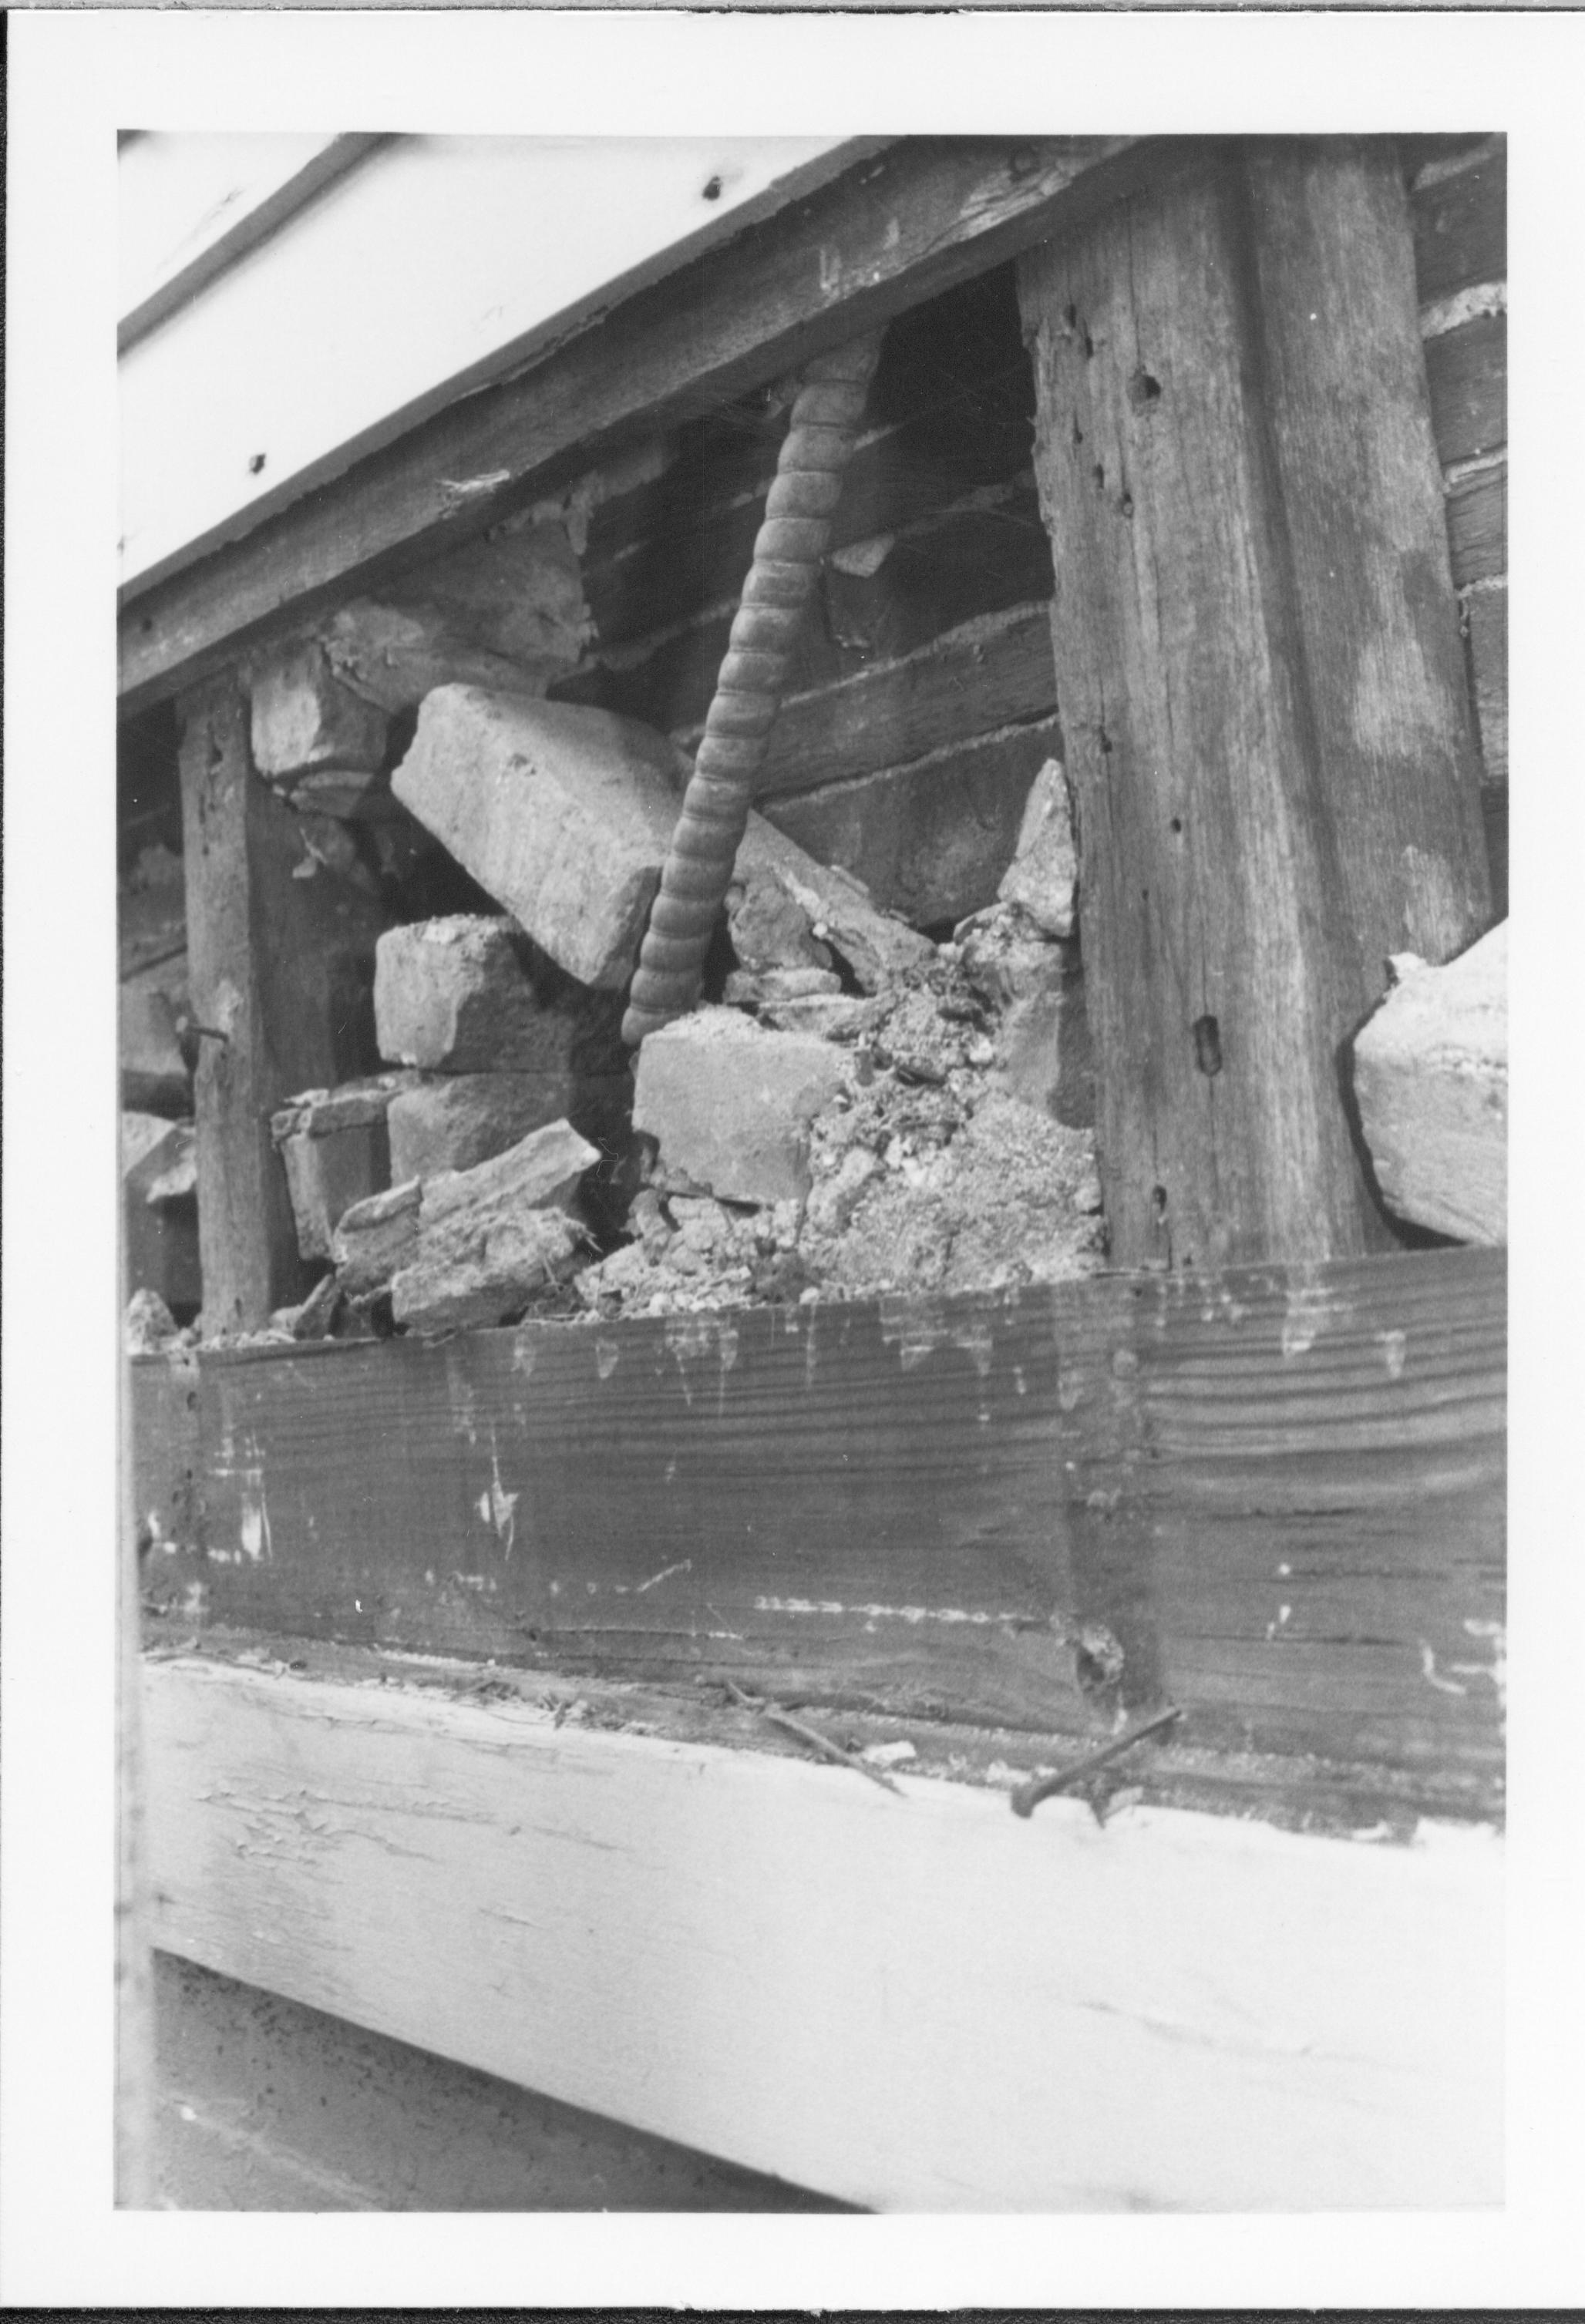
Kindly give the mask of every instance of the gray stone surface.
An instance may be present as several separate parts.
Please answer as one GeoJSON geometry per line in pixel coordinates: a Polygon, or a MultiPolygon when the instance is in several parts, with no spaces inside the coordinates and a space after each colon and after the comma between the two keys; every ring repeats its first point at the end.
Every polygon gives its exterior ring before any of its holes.
{"type": "Polygon", "coordinates": [[[1037,773],[1027,800],[1014,858],[998,887],[999,899],[1020,905],[1045,934],[1056,938],[1070,938],[1074,931],[1078,867],[1064,770],[1059,760],[1048,759],[1037,773]]]}
{"type": "Polygon", "coordinates": [[[260,771],[276,781],[317,767],[377,770],[384,753],[389,724],[383,711],[356,695],[336,677],[322,648],[312,641],[270,655],[254,671],[251,691],[252,754],[260,771]]]}
{"type": "Polygon", "coordinates": [[[343,1213],[333,1234],[331,1253],[343,1290],[355,1303],[367,1303],[389,1287],[392,1277],[417,1247],[420,1188],[418,1181],[408,1181],[363,1200],[343,1213]]]}
{"type": "Polygon", "coordinates": [[[335,1228],[347,1209],[390,1186],[392,1177],[386,1112],[393,1099],[415,1077],[396,1074],[366,1078],[335,1089],[301,1093],[272,1116],[272,1133],[286,1170],[301,1257],[309,1260],[331,1258],[335,1228]]]}
{"type": "Polygon", "coordinates": [[[1362,1126],[1384,1198],[1396,1214],[1469,1243],[1499,1244],[1507,1241],[1507,927],[1506,920],[1455,960],[1437,969],[1406,954],[1393,963],[1401,981],[1354,1041],[1354,1078],[1362,1126]]]}
{"type": "Polygon", "coordinates": [[[600,1160],[598,1150],[561,1120],[534,1131],[507,1151],[466,1171],[444,1173],[423,1183],[415,1247],[391,1283],[395,1320],[419,1331],[434,1332],[500,1323],[522,1308],[535,1295],[574,1271],[585,1238],[571,1211],[582,1176],[600,1160]]]}
{"type": "Polygon", "coordinates": [[[585,984],[614,990],[629,981],[677,814],[687,763],[671,742],[635,722],[587,707],[523,699],[470,687],[447,685],[425,698],[412,746],[392,778],[395,795],[555,961],[585,984]]]}
{"type": "Polygon", "coordinates": [[[533,1130],[564,1118],[582,1129],[586,1121],[605,1123],[620,1113],[628,1085],[624,1077],[586,1082],[568,1072],[539,1074],[501,1073],[449,1074],[427,1077],[393,1100],[388,1118],[392,1176],[429,1178],[442,1171],[466,1170],[500,1154],[533,1130]]]}
{"type": "Polygon", "coordinates": [[[382,936],[376,948],[374,1012],[380,1053],[394,1062],[453,1073],[599,1074],[622,1069],[626,1058],[620,1038],[621,1001],[614,994],[592,991],[537,952],[512,918],[455,915],[396,927],[382,936]]]}
{"type": "Polygon", "coordinates": [[[726,1200],[767,1204],[802,1197],[808,1190],[809,1122],[848,1078],[849,1062],[838,1047],[808,1035],[768,1031],[733,1010],[712,1008],[679,1019],[647,1038],[639,1053],[633,1119],[635,1129],[657,1138],[662,1167],[726,1200]]]}

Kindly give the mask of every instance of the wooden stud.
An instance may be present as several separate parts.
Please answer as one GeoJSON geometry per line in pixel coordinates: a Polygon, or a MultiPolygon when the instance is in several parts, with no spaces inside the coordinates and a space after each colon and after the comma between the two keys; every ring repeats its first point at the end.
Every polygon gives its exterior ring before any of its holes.
{"type": "Polygon", "coordinates": [[[288,1095],[346,1080],[374,1067],[372,995],[373,942],[387,916],[373,903],[316,864],[300,842],[297,819],[252,770],[247,697],[228,673],[184,698],[180,750],[190,991],[200,1047],[194,1095],[198,1144],[199,1246],[207,1332],[244,1331],[262,1327],[274,1307],[291,1304],[306,1291],[285,1173],[271,1140],[271,1115],[288,1095]]]}
{"type": "Polygon", "coordinates": [[[1086,972],[1098,1062],[1098,1136],[1113,1258],[1125,1266],[1317,1259],[1380,1248],[1388,1233],[1372,1202],[1340,1093],[1339,1050],[1379,991],[1386,956],[1405,949],[1442,961],[1481,930],[1489,909],[1477,775],[1415,309],[1412,244],[1401,179],[1391,146],[1333,139],[1252,143],[1220,153],[1167,194],[1145,190],[1022,262],[1020,289],[1037,377],[1037,469],[1056,567],[1053,631],[1059,699],[1078,811],[1086,972]]]}

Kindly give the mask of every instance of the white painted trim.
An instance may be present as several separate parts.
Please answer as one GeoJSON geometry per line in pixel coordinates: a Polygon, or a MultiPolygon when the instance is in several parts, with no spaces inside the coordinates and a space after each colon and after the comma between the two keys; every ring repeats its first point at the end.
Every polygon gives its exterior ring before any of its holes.
{"type": "Polygon", "coordinates": [[[185,1659],[149,1666],[147,1719],[156,1943],[229,1974],[642,2128],[876,2209],[950,2210],[1446,2209],[1501,2201],[1502,1843],[1490,1832],[1429,1829],[1412,1848],[1305,1836],[1178,1810],[1125,1810],[1101,1828],[1078,1802],[1054,1801],[1020,1822],[1000,1793],[903,1776],[900,1800],[834,1768],[650,1737],[558,1729],[537,1710],[237,1670],[185,1659]]]}
{"type": "Polygon", "coordinates": [[[600,310],[819,183],[883,141],[829,138],[524,138],[410,136],[387,139],[124,352],[119,366],[123,459],[120,582],[144,586],[243,530],[456,398],[509,373],[600,310]]]}

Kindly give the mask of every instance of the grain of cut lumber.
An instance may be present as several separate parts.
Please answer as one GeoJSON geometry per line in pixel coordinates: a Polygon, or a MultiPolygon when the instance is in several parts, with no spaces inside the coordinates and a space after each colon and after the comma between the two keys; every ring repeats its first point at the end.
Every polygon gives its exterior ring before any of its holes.
{"type": "Polygon", "coordinates": [[[585,1233],[570,1212],[583,1175],[600,1161],[599,1151],[562,1121],[535,1130],[505,1152],[466,1171],[444,1173],[422,1184],[416,1244],[390,1283],[396,1322],[429,1333],[500,1323],[526,1305],[535,1294],[572,1272],[585,1233]]]}
{"type": "Polygon", "coordinates": [[[372,1077],[334,1090],[303,1093],[273,1114],[271,1131],[286,1169],[302,1259],[329,1259],[335,1228],[346,1209],[391,1185],[392,1175],[386,1117],[391,1102],[411,1076],[394,1074],[372,1077]]]}
{"type": "Polygon", "coordinates": [[[659,1139],[660,1167],[724,1199],[769,1204],[802,1198],[809,1191],[809,1122],[845,1082],[849,1067],[841,1049],[815,1037],[766,1030],[735,1010],[708,1009],[675,1021],[647,1038],[638,1055],[633,1126],[659,1139]]]}
{"type": "Polygon", "coordinates": [[[603,1074],[617,1069],[626,1061],[620,1042],[620,1003],[576,983],[535,949],[513,919],[454,914],[389,930],[377,945],[373,1004],[381,1053],[395,1062],[452,1073],[603,1074]]]}
{"type": "Polygon", "coordinates": [[[471,687],[446,685],[425,698],[412,747],[393,775],[394,793],[543,949],[581,982],[604,989],[622,986],[631,973],[677,813],[687,764],[672,742],[631,721],[582,706],[517,699],[471,687]]]}
{"type": "Polygon", "coordinates": [[[1354,1077],[1361,1120],[1383,1196],[1397,1214],[1463,1241],[1500,1244],[1507,1241],[1507,927],[1505,921],[1455,960],[1437,968],[1406,956],[1395,963],[1401,979],[1354,1043],[1354,1077]]]}
{"type": "Polygon", "coordinates": [[[1476,717],[1479,732],[1486,784],[1507,784],[1508,769],[1507,594],[1506,587],[1471,592],[1464,603],[1476,717]]]}
{"type": "Polygon", "coordinates": [[[531,1132],[564,1118],[581,1130],[619,1115],[630,1086],[625,1076],[611,1075],[590,1080],[566,1070],[539,1073],[504,1072],[428,1075],[393,1098],[387,1119],[392,1176],[398,1182],[413,1177],[428,1179],[441,1172],[465,1170],[502,1152],[531,1132]]]}
{"type": "Polygon", "coordinates": [[[372,771],[379,768],[386,748],[388,723],[382,711],[339,682],[321,645],[311,640],[268,657],[253,671],[251,689],[251,746],[260,772],[277,782],[323,766],[372,771]]]}

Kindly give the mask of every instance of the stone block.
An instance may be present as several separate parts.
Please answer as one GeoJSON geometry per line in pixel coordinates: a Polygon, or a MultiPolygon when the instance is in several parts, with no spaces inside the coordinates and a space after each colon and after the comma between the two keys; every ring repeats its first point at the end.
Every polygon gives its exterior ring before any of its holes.
{"type": "Polygon", "coordinates": [[[336,678],[322,647],[312,640],[269,656],[253,674],[251,729],[253,758],[261,773],[276,781],[318,768],[378,770],[385,752],[389,723],[383,711],[355,693],[336,678]]]}
{"type": "Polygon", "coordinates": [[[581,1130],[621,1116],[629,1087],[625,1075],[588,1083],[565,1071],[538,1074],[514,1073],[454,1074],[424,1078],[392,1100],[388,1117],[391,1171],[395,1179],[429,1178],[441,1172],[467,1170],[502,1153],[531,1131],[565,1118],[581,1130]]]}
{"type": "Polygon", "coordinates": [[[176,1316],[184,1321],[197,1313],[202,1296],[198,1253],[196,1154],[193,1125],[129,1111],[122,1114],[123,1244],[124,1286],[128,1295],[143,1289],[157,1294],[176,1316]]]}
{"type": "Polygon", "coordinates": [[[1507,928],[1505,921],[1456,959],[1437,969],[1406,954],[1393,963],[1401,981],[1354,1040],[1354,1082],[1362,1126],[1383,1196],[1397,1215],[1463,1241],[1497,1245],[1507,1240],[1507,928]]]}
{"type": "Polygon", "coordinates": [[[551,957],[582,983],[607,990],[629,982],[677,817],[687,763],[672,742],[635,722],[592,708],[519,698],[448,684],[424,699],[412,746],[392,779],[396,796],[551,957]]]}
{"type": "MultiPolygon", "coordinates": [[[[345,1211],[390,1185],[393,1177],[386,1113],[394,1098],[414,1078],[405,1074],[372,1077],[329,1091],[309,1092],[292,1099],[272,1116],[272,1133],[286,1170],[301,1257],[309,1260],[330,1258],[335,1229],[345,1211]]],[[[397,1170],[397,1180],[410,1174],[397,1170]]]]}
{"type": "Polygon", "coordinates": [[[1037,775],[1027,801],[1013,860],[997,888],[999,899],[1018,904],[1046,936],[1064,939],[1074,935],[1078,869],[1065,775],[1060,761],[1048,758],[1037,775]]]}
{"type": "Polygon", "coordinates": [[[402,1183],[357,1203],[343,1213],[333,1234],[331,1253],[343,1292],[355,1304],[365,1305],[388,1288],[393,1275],[410,1257],[418,1242],[420,1186],[415,1180],[402,1183]]]}
{"type": "Polygon", "coordinates": [[[740,920],[773,924],[775,899],[789,900],[806,921],[816,949],[826,955],[814,964],[827,965],[832,949],[840,954],[864,991],[876,991],[926,966],[935,955],[930,941],[902,921],[879,910],[862,883],[838,867],[823,865],[794,841],[757,814],[751,814],[735,864],[728,912],[734,927],[740,920]]]}
{"type": "Polygon", "coordinates": [[[395,927],[380,937],[376,951],[374,1011],[380,1052],[394,1062],[452,1073],[528,1074],[586,1077],[625,1070],[626,1055],[620,1039],[621,998],[583,987],[539,951],[511,918],[458,915],[395,927]]]}
{"type": "Polygon", "coordinates": [[[586,1237],[571,1212],[583,1174],[599,1161],[598,1151],[561,1120],[533,1132],[505,1152],[467,1171],[443,1174],[423,1184],[415,1246],[391,1282],[393,1315],[399,1323],[426,1333],[496,1323],[521,1311],[537,1294],[574,1272],[586,1237]]]}
{"type": "Polygon", "coordinates": [[[849,1065],[841,1049],[812,1036],[767,1030],[734,1010],[710,1008],[677,1020],[647,1038],[638,1056],[633,1126],[658,1139],[661,1167],[723,1199],[759,1204],[802,1198],[809,1188],[809,1122],[846,1082],[849,1065]]]}

